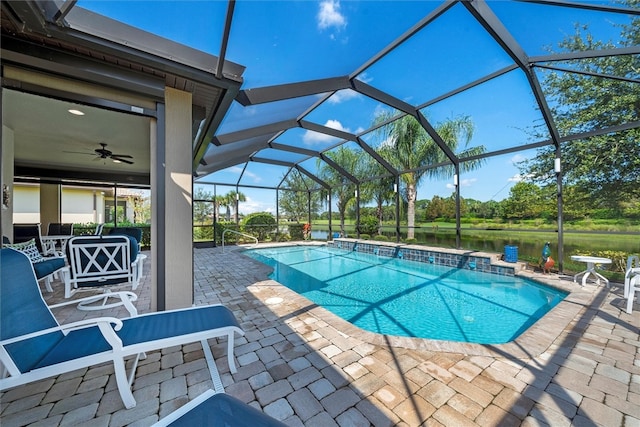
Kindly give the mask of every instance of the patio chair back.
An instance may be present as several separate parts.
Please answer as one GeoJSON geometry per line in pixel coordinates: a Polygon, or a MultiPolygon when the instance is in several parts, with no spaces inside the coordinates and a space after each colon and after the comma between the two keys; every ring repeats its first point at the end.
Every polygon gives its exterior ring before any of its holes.
{"type": "Polygon", "coordinates": [[[115,236],[76,236],[70,239],[66,248],[70,269],[70,279],[72,287],[91,287],[121,284],[134,281],[134,274],[130,264],[137,259],[137,245],[127,236],[115,236]]]}
{"type": "Polygon", "coordinates": [[[49,223],[48,228],[47,235],[73,235],[73,223],[49,223]]]}
{"type": "MultiPolygon", "coordinates": [[[[31,262],[27,256],[21,252],[13,249],[5,248],[0,251],[0,304],[0,341],[5,341],[17,337],[60,326],[42,298],[31,262]]],[[[40,361],[63,337],[62,332],[57,331],[52,333],[26,340],[2,345],[18,369],[22,372],[28,371],[40,361]]],[[[9,361],[2,360],[6,367],[9,361]]]]}
{"type": "Polygon", "coordinates": [[[142,237],[142,229],[135,227],[116,227],[109,230],[109,235],[127,235],[132,237],[136,239],[137,243],[141,243],[142,237]]]}
{"type": "Polygon", "coordinates": [[[20,243],[28,241],[33,238],[35,239],[36,245],[40,253],[43,253],[43,248],[41,238],[41,229],[39,223],[35,223],[31,224],[13,224],[13,243],[20,243]]]}

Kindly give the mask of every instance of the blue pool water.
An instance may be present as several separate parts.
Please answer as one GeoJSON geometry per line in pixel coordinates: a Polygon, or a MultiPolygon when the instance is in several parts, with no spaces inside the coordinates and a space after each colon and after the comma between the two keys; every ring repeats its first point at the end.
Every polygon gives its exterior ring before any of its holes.
{"type": "Polygon", "coordinates": [[[320,246],[289,246],[283,247],[248,250],[245,254],[272,267],[271,278],[362,329],[382,334],[488,344],[506,343],[516,338],[562,300],[567,293],[518,277],[511,277],[384,257],[320,246]]]}

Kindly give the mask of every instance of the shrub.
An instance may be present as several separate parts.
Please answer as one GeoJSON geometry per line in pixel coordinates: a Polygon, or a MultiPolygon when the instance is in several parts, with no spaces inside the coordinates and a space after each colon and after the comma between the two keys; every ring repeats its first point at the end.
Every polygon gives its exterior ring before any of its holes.
{"type": "Polygon", "coordinates": [[[406,238],[408,239],[404,239],[404,243],[409,244],[415,244],[417,243],[417,239],[415,238],[406,238]]]}
{"type": "Polygon", "coordinates": [[[361,233],[359,237],[361,239],[365,240],[369,240],[371,238],[369,234],[363,233],[361,233]]]}
{"type": "Polygon", "coordinates": [[[304,224],[300,223],[291,223],[293,224],[288,224],[288,227],[291,240],[297,241],[298,240],[303,240],[304,238],[304,224]]]}
{"type": "Polygon", "coordinates": [[[366,215],[360,218],[359,227],[359,231],[364,234],[373,235],[378,233],[379,225],[378,219],[370,215],[366,215]]]}
{"type": "Polygon", "coordinates": [[[375,237],[374,235],[374,240],[377,241],[389,241],[389,238],[387,236],[383,235],[376,235],[375,237]]]}
{"type": "Polygon", "coordinates": [[[291,240],[291,238],[288,234],[284,233],[282,233],[278,235],[277,240],[279,242],[287,242],[291,240]]]}
{"type": "Polygon", "coordinates": [[[256,237],[261,241],[265,240],[267,236],[275,231],[277,227],[276,221],[273,215],[267,212],[256,212],[258,213],[253,213],[246,216],[243,221],[243,228],[245,232],[256,237]]]}

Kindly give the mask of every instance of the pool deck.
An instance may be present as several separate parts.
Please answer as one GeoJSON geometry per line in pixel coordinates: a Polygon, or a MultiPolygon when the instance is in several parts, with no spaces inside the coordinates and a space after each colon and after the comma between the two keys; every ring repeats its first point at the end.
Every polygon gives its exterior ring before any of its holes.
{"type": "MultiPolygon", "coordinates": [[[[613,283],[610,289],[590,283],[583,287],[572,282],[573,276],[543,275],[525,271],[520,273],[573,292],[569,296],[514,343],[492,346],[384,336],[362,331],[268,278],[269,268],[243,255],[238,247],[194,249],[195,305],[222,303],[232,309],[247,334],[236,341],[235,352],[239,372],[230,374],[226,361],[226,339],[209,340],[226,391],[292,426],[555,426],[640,426],[640,304],[635,304],[633,314],[625,314],[621,285],[613,283]]],[[[126,411],[116,389],[112,365],[104,364],[7,390],[0,394],[0,426],[148,426],[212,386],[200,344],[195,344],[153,352],[139,366],[133,387],[138,406],[126,411]]],[[[150,310],[149,276],[137,291],[139,299],[136,305],[141,313],[150,310]]],[[[91,316],[72,307],[54,312],[63,323],[91,316]]],[[[49,304],[62,300],[61,284],[54,283],[54,293],[44,295],[49,304]]],[[[122,310],[97,315],[125,316],[122,310]]]]}

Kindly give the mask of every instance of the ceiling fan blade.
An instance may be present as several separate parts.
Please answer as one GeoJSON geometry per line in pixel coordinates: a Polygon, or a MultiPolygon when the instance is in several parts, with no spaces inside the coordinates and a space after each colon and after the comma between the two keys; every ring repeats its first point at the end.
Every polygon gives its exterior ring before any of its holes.
{"type": "MultiPolygon", "coordinates": [[[[134,164],[134,162],[123,158],[120,156],[112,155],[111,158],[113,160],[128,164],[134,164]]],[[[131,159],[131,155],[126,157],[130,157],[131,159]]]]}
{"type": "Polygon", "coordinates": [[[118,157],[123,158],[121,157],[128,158],[134,158],[130,155],[120,154],[116,154],[114,153],[110,155],[112,156],[110,157],[118,157]]]}
{"type": "Polygon", "coordinates": [[[61,151],[64,153],[78,154],[91,155],[95,155],[95,153],[82,152],[72,151],[61,151]]]}

